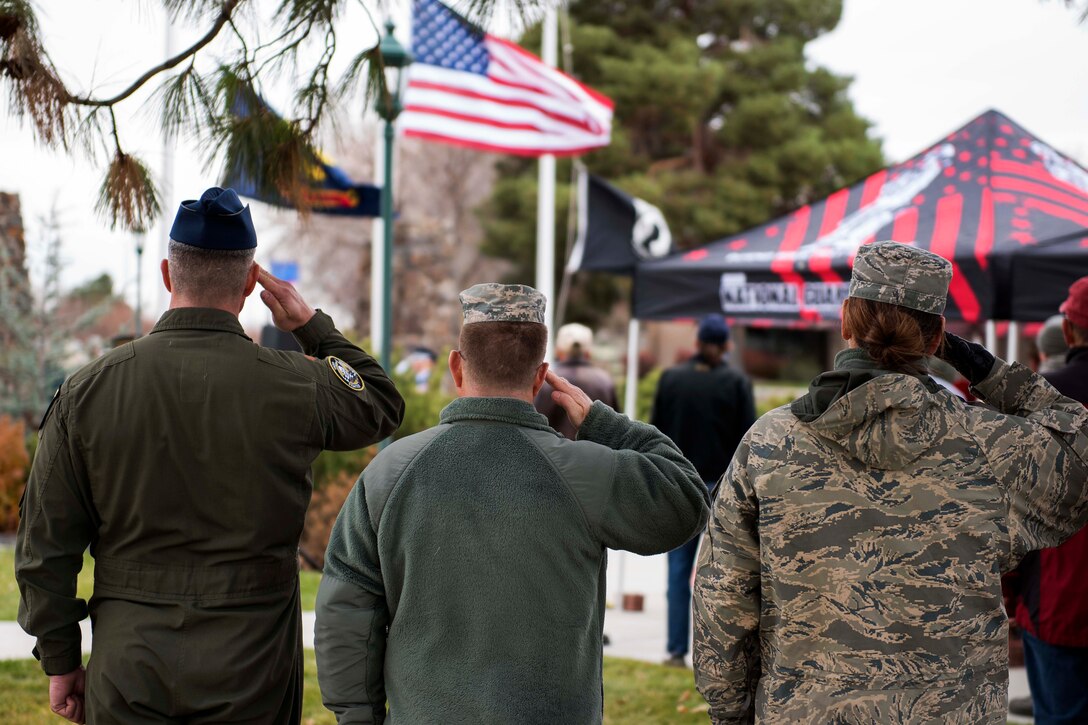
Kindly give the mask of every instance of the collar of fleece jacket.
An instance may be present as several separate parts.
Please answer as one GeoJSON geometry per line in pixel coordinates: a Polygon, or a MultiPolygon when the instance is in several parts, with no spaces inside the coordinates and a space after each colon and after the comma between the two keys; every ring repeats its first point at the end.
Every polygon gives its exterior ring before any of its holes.
{"type": "Polygon", "coordinates": [[[496,421],[554,433],[545,416],[537,412],[532,404],[515,398],[493,397],[465,397],[453,401],[441,412],[440,421],[443,425],[466,421],[496,421]]]}

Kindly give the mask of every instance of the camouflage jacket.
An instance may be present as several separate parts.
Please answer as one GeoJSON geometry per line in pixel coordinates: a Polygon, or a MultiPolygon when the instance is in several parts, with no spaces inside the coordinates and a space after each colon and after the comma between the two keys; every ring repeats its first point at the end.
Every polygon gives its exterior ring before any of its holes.
{"type": "Polygon", "coordinates": [[[999,580],[1027,551],[1056,545],[1077,531],[1088,516],[1088,411],[1023,366],[998,361],[975,393],[998,410],[967,406],[925,378],[874,371],[861,385],[851,386],[838,369],[813,382],[841,384],[811,422],[804,422],[787,406],[763,416],[745,436],[719,489],[699,559],[694,600],[694,660],[698,687],[709,703],[713,723],[747,722],[920,722],[1005,723],[1007,699],[1007,624],[999,580]]]}

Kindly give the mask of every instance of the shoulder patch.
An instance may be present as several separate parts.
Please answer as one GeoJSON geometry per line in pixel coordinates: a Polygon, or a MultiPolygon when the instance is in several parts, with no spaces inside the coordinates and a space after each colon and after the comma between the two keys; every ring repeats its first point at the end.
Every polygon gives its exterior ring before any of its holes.
{"type": "Polygon", "coordinates": [[[326,361],[330,368],[341,381],[351,389],[357,391],[362,391],[365,387],[361,376],[349,365],[339,358],[334,356],[328,356],[326,361]]]}

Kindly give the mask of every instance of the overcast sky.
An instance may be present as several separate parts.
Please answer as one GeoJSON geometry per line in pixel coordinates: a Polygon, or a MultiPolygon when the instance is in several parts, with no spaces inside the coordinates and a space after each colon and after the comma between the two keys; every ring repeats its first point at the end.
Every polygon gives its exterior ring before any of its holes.
{"type": "MultiPolygon", "coordinates": [[[[859,112],[872,121],[890,162],[906,159],[990,107],[999,109],[1052,146],[1086,164],[1088,159],[1088,25],[1077,25],[1077,15],[1058,0],[847,0],[839,28],[807,46],[810,61],[856,78],[849,92],[859,112]]],[[[92,211],[102,176],[102,166],[37,146],[28,130],[10,117],[6,97],[0,99],[0,191],[20,193],[32,265],[40,262],[41,220],[55,203],[63,226],[64,285],[70,286],[108,271],[118,287],[132,302],[135,288],[134,238],[114,231],[92,211]]],[[[38,3],[46,44],[71,87],[103,94],[120,89],[164,55],[165,25],[155,2],[51,0],[38,3]]],[[[171,222],[178,200],[197,196],[216,181],[217,168],[205,170],[199,150],[182,141],[175,156],[174,194],[164,201],[164,219],[171,222]]],[[[141,98],[120,108],[122,143],[161,173],[163,148],[141,98]]],[[[145,310],[154,318],[165,302],[156,273],[164,231],[152,229],[145,254],[145,310]]],[[[262,241],[276,236],[273,228],[288,225],[291,218],[255,204],[254,217],[262,241]]],[[[361,28],[355,37],[342,32],[358,48],[371,36],[365,16],[350,2],[343,26],[361,28]]],[[[177,33],[175,48],[183,47],[200,33],[192,29],[177,33]]],[[[246,322],[260,322],[260,303],[250,303],[246,322]]],[[[257,259],[267,262],[270,245],[264,245],[257,259]]],[[[346,117],[361,118],[361,109],[353,108],[346,117]]]]}

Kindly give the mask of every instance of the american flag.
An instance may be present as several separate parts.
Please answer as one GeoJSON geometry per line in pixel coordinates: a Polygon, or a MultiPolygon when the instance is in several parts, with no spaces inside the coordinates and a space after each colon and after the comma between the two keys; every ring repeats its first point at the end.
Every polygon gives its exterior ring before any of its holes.
{"type": "Polygon", "coordinates": [[[405,135],[489,151],[528,156],[577,154],[610,144],[613,101],[551,67],[512,42],[486,34],[437,0],[413,0],[413,53],[416,61],[410,67],[402,114],[398,122],[405,135]]]}

